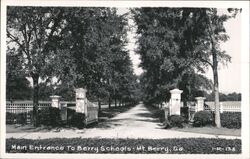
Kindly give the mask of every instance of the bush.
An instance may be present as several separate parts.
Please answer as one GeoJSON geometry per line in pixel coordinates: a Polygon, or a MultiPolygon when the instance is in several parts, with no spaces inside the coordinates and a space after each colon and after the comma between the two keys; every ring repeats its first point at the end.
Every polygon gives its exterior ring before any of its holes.
{"type": "Polygon", "coordinates": [[[213,124],[213,116],[211,112],[207,111],[198,111],[200,112],[196,112],[194,115],[194,117],[193,126],[198,127],[209,125],[213,124]]]}
{"type": "Polygon", "coordinates": [[[239,129],[241,128],[241,112],[225,112],[221,114],[221,123],[222,127],[230,128],[239,129]]]}
{"type": "Polygon", "coordinates": [[[85,114],[77,112],[74,112],[70,118],[68,119],[68,123],[72,126],[77,128],[80,129],[84,128],[86,125],[85,118],[85,114]]]}
{"type": "Polygon", "coordinates": [[[50,126],[54,127],[59,126],[63,123],[62,122],[60,114],[60,110],[58,108],[52,107],[48,107],[38,110],[38,124],[41,125],[50,126]]]}
{"type": "Polygon", "coordinates": [[[9,153],[98,153],[102,154],[106,153],[115,154],[113,153],[120,154],[167,154],[165,153],[174,154],[241,154],[241,139],[233,139],[211,138],[186,138],[164,139],[132,139],[128,138],[124,139],[110,138],[62,138],[40,139],[35,140],[29,139],[17,139],[11,138],[6,140],[6,152],[9,153]],[[45,149],[13,149],[12,146],[14,145],[27,146],[31,145],[45,147],[45,149]],[[66,147],[70,145],[72,147],[96,147],[99,151],[92,149],[71,149],[66,147]],[[138,144],[147,148],[145,149],[138,149],[138,144]],[[148,147],[159,148],[159,149],[154,149],[149,150],[148,147]],[[58,147],[62,147],[62,149],[53,149],[53,147],[58,147]],[[215,149],[218,147],[222,147],[222,149],[215,149]],[[48,147],[52,147],[50,150],[48,147]],[[165,148],[161,150],[160,148],[165,148]]]}
{"type": "Polygon", "coordinates": [[[168,119],[168,121],[166,121],[163,123],[165,127],[166,128],[170,128],[174,127],[183,128],[183,125],[185,121],[185,118],[179,115],[171,115],[168,119]]]}
{"type": "Polygon", "coordinates": [[[27,112],[19,113],[15,114],[17,113],[13,113],[7,112],[6,115],[6,124],[22,124],[22,125],[26,124],[28,119],[28,114],[30,117],[31,112],[27,112]]]}

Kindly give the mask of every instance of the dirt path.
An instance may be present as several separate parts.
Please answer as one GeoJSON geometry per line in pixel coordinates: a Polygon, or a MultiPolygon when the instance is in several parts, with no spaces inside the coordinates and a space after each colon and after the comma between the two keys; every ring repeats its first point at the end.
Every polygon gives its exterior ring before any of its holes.
{"type": "Polygon", "coordinates": [[[127,111],[117,115],[117,116],[97,125],[95,127],[82,130],[76,130],[78,131],[70,130],[62,130],[59,132],[50,132],[18,133],[8,133],[6,137],[8,138],[12,137],[17,138],[28,138],[32,139],[43,138],[52,138],[57,137],[59,138],[64,137],[69,138],[78,137],[87,138],[91,137],[100,138],[149,138],[153,139],[166,138],[188,138],[193,137],[198,138],[196,137],[217,138],[230,138],[232,139],[240,137],[230,136],[220,136],[204,134],[193,133],[162,129],[158,118],[151,117],[152,115],[143,104],[138,104],[138,105],[127,111]]]}

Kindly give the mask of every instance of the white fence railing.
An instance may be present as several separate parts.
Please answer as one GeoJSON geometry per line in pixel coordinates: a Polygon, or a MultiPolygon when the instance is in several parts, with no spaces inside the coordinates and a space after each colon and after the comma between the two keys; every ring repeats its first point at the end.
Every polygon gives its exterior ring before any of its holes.
{"type": "MultiPolygon", "coordinates": [[[[226,101],[224,102],[220,102],[220,111],[223,112],[241,112],[241,102],[239,101],[226,101]]],[[[205,105],[207,105],[207,107],[205,107],[205,110],[209,110],[214,111],[214,102],[205,102],[205,105]]]]}
{"type": "MultiPolygon", "coordinates": [[[[30,123],[30,118],[31,112],[33,109],[33,102],[31,101],[17,101],[9,102],[11,101],[6,101],[6,112],[8,113],[17,114],[26,113],[27,119],[26,123],[30,123]]],[[[87,100],[87,111],[88,109],[86,116],[87,117],[86,120],[87,124],[90,123],[98,121],[98,108],[96,103],[93,103],[87,100]]],[[[61,109],[61,116],[62,120],[67,120],[67,108],[75,109],[76,103],[75,101],[60,101],[59,106],[60,111],[61,109]]],[[[39,101],[38,108],[39,109],[41,109],[47,107],[51,107],[51,101],[39,101]]],[[[6,118],[9,120],[11,119],[6,118]]]]}
{"type": "MultiPolygon", "coordinates": [[[[19,113],[23,113],[28,112],[33,110],[33,102],[31,101],[17,101],[9,102],[11,101],[6,101],[6,112],[18,114],[19,113]]],[[[42,108],[51,106],[51,101],[39,101],[38,108],[40,109],[42,108]]]]}

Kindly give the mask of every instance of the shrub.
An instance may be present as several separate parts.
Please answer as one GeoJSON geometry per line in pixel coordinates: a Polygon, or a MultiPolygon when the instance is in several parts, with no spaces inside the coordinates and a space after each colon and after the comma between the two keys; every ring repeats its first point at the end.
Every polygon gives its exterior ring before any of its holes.
{"type": "Polygon", "coordinates": [[[181,107],[181,116],[185,118],[185,122],[188,122],[189,118],[189,108],[187,107],[181,107]]]}
{"type": "Polygon", "coordinates": [[[221,114],[221,123],[222,127],[231,128],[240,129],[241,127],[241,112],[225,112],[221,114]]]}
{"type": "Polygon", "coordinates": [[[211,125],[213,122],[213,116],[211,112],[207,111],[198,111],[200,112],[196,112],[194,115],[194,117],[193,126],[198,127],[202,126],[211,125]]]}
{"type": "Polygon", "coordinates": [[[14,122],[16,119],[16,114],[8,112],[6,112],[6,124],[14,124],[14,122]]]}
{"type": "Polygon", "coordinates": [[[185,120],[185,118],[179,115],[171,115],[169,118],[170,123],[172,127],[177,127],[182,128],[185,120]]]}
{"type": "Polygon", "coordinates": [[[179,115],[171,115],[168,119],[168,121],[166,121],[163,123],[165,128],[170,128],[174,127],[183,128],[183,125],[185,121],[185,118],[179,115]]]}
{"type": "Polygon", "coordinates": [[[48,107],[38,110],[38,121],[39,125],[51,126],[54,127],[59,126],[63,123],[62,122],[60,114],[60,110],[58,108],[52,107],[48,107]]]}
{"type": "Polygon", "coordinates": [[[15,114],[17,113],[13,113],[7,112],[6,115],[6,124],[21,124],[23,125],[27,123],[27,117],[29,113],[30,115],[30,112],[26,113],[28,112],[19,113],[15,114]]]}
{"type": "Polygon", "coordinates": [[[84,128],[86,126],[85,119],[85,114],[77,112],[74,112],[70,118],[69,117],[68,123],[72,126],[77,128],[80,129],[84,128]]]}

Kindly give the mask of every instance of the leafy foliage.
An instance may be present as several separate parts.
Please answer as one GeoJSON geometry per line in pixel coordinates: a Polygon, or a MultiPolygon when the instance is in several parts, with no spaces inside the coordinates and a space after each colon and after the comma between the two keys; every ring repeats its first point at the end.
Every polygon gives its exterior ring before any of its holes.
{"type": "Polygon", "coordinates": [[[86,125],[85,118],[86,120],[85,115],[85,114],[77,112],[73,112],[73,113],[68,120],[68,124],[79,129],[83,129],[86,125]]]}
{"type": "MultiPolygon", "coordinates": [[[[241,93],[238,93],[235,92],[227,94],[221,93],[219,93],[220,101],[241,101],[241,93]]],[[[214,99],[213,93],[214,95],[213,91],[211,94],[205,94],[206,100],[209,101],[213,101],[214,99]]]]}
{"type": "Polygon", "coordinates": [[[198,111],[200,112],[196,112],[194,115],[194,120],[193,118],[194,122],[193,120],[193,126],[198,127],[209,125],[212,125],[213,123],[213,114],[211,112],[207,111],[198,111]]]}
{"type": "Polygon", "coordinates": [[[87,96],[96,101],[112,101],[112,99],[117,99],[124,102],[130,101],[135,99],[135,90],[138,85],[136,81],[137,77],[133,73],[132,68],[132,64],[125,46],[127,43],[126,35],[127,27],[127,22],[126,15],[116,15],[116,8],[68,8],[68,18],[65,19],[67,24],[63,32],[63,38],[65,39],[60,46],[60,51],[55,62],[58,68],[56,73],[61,84],[59,86],[57,90],[58,94],[64,95],[64,92],[70,88],[83,87],[87,88],[88,92],[87,96]]]}
{"type": "Polygon", "coordinates": [[[171,115],[168,119],[168,120],[163,122],[164,126],[164,128],[168,128],[166,129],[174,127],[183,128],[184,125],[183,125],[185,121],[185,118],[179,115],[171,115]]]}
{"type": "Polygon", "coordinates": [[[21,67],[23,70],[24,75],[23,78],[28,77],[32,78],[33,82],[33,110],[34,124],[37,125],[37,115],[39,95],[39,79],[47,81],[51,79],[53,74],[53,63],[57,49],[56,46],[60,41],[59,37],[64,25],[63,18],[63,12],[62,8],[58,7],[51,8],[49,7],[19,7],[9,6],[7,9],[7,45],[8,43],[7,52],[11,50],[21,63],[21,67]]]}
{"type": "Polygon", "coordinates": [[[175,87],[185,89],[184,96],[187,99],[192,98],[191,93],[190,85],[198,84],[203,87],[203,90],[194,87],[193,93],[198,91],[211,90],[210,83],[207,79],[205,83],[200,82],[205,78],[195,74],[200,73],[205,73],[208,67],[212,68],[214,77],[213,82],[213,87],[216,107],[215,120],[216,126],[220,128],[219,99],[218,64],[220,63],[225,64],[231,60],[231,57],[224,51],[220,49],[220,43],[227,41],[229,37],[226,33],[224,24],[227,20],[236,16],[240,9],[229,9],[229,14],[219,15],[216,8],[137,8],[132,10],[134,20],[137,26],[138,41],[138,47],[137,52],[141,57],[141,66],[145,71],[142,78],[143,89],[145,93],[144,101],[148,103],[160,103],[169,99],[169,93],[166,100],[166,95],[169,90],[175,87]],[[195,77],[196,80],[190,80],[193,78],[181,78],[186,75],[195,77]],[[186,88],[185,88],[187,83],[189,83],[186,88]]]}
{"type": "Polygon", "coordinates": [[[185,90],[183,93],[186,100],[193,98],[194,93],[200,90],[211,90],[211,82],[203,76],[196,73],[197,67],[196,57],[192,55],[194,49],[187,39],[188,37],[188,28],[194,25],[190,20],[192,19],[189,15],[193,12],[195,12],[195,9],[181,8],[137,8],[131,10],[137,27],[138,40],[137,41],[138,45],[137,52],[141,57],[141,66],[145,71],[140,80],[141,82],[144,93],[144,101],[148,103],[160,103],[169,99],[170,97],[169,90],[178,87],[185,90]]]}
{"type": "Polygon", "coordinates": [[[6,65],[7,63],[6,72],[6,99],[11,101],[12,100],[24,100],[31,99],[32,89],[30,85],[30,83],[25,77],[22,67],[22,63],[19,58],[15,53],[13,50],[7,50],[7,54],[6,65]]]}
{"type": "Polygon", "coordinates": [[[58,108],[50,107],[45,107],[47,108],[43,108],[38,111],[38,120],[39,118],[38,124],[40,125],[56,127],[61,125],[62,123],[61,117],[60,114],[60,110],[58,108]]]}
{"type": "Polygon", "coordinates": [[[6,112],[6,124],[23,124],[21,125],[27,124],[27,121],[29,115],[31,118],[31,112],[19,113],[18,114],[14,113],[6,112]]]}
{"type": "Polygon", "coordinates": [[[239,112],[224,112],[222,113],[221,114],[221,123],[222,127],[224,127],[232,129],[240,129],[241,127],[241,121],[242,121],[241,117],[241,113],[239,112]]]}
{"type": "Polygon", "coordinates": [[[32,78],[33,84],[34,122],[37,123],[38,99],[48,99],[48,94],[57,94],[63,96],[63,99],[70,100],[74,99],[74,89],[78,87],[87,88],[89,98],[99,102],[106,101],[119,100],[120,103],[125,103],[138,101],[138,94],[139,85],[137,81],[137,77],[133,74],[132,64],[127,51],[125,47],[127,44],[126,34],[128,29],[126,14],[122,15],[118,15],[115,8],[93,7],[11,7],[7,7],[7,34],[8,52],[12,53],[11,59],[15,57],[19,61],[18,66],[23,71],[22,78],[28,77],[32,78]]]}

